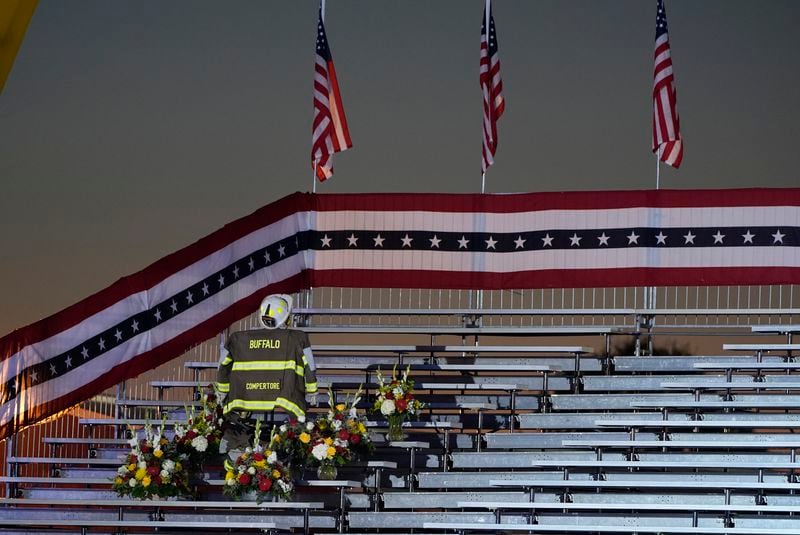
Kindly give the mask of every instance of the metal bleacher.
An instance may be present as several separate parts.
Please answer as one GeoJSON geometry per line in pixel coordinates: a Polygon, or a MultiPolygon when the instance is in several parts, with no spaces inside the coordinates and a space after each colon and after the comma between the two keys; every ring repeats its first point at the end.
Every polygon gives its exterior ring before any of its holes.
{"type": "Polygon", "coordinates": [[[7,473],[0,478],[7,491],[0,503],[0,533],[138,533],[158,531],[308,533],[651,533],[795,535],[800,532],[800,378],[794,356],[800,345],[772,343],[800,329],[792,325],[775,325],[757,332],[766,343],[732,344],[721,338],[717,352],[687,356],[614,355],[610,338],[640,336],[638,330],[601,326],[529,326],[521,329],[481,324],[479,310],[404,309],[393,314],[416,319],[448,314],[462,318],[462,322],[361,325],[346,318],[367,314],[363,309],[299,309],[300,326],[310,332],[323,393],[310,413],[326,411],[328,396],[338,398],[363,387],[373,391],[377,372],[389,373],[394,365],[407,366],[416,382],[416,395],[429,404],[418,422],[408,423],[408,441],[391,443],[384,440],[385,421],[370,413],[370,429],[377,447],[373,461],[341,469],[338,483],[316,482],[307,470],[294,502],[256,503],[221,501],[222,474],[209,467],[197,501],[160,503],[117,499],[110,489],[110,477],[125,448],[127,425],[143,426],[150,411],[168,414],[167,426],[179,420],[185,407],[193,405],[195,387],[213,381],[216,355],[181,362],[188,379],[148,376],[142,388],[120,387],[115,401],[121,412],[112,416],[84,415],[78,417],[83,436],[45,436],[41,442],[48,454],[9,454],[7,473]],[[83,448],[84,456],[64,453],[70,447],[83,448]],[[314,322],[316,316],[326,316],[329,322],[314,322]]]}

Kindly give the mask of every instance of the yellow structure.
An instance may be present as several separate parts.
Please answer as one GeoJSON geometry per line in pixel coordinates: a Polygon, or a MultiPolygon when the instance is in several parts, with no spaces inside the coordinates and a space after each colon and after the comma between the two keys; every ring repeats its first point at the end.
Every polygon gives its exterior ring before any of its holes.
{"type": "Polygon", "coordinates": [[[38,3],[38,0],[1,0],[0,5],[0,93],[2,91],[26,32],[30,20],[38,3]]]}

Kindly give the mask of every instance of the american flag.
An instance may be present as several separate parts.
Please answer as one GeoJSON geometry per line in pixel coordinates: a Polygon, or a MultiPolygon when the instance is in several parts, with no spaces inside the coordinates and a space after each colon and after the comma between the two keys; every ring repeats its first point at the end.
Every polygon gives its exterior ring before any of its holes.
{"type": "Polygon", "coordinates": [[[312,287],[494,289],[781,284],[800,284],[800,189],[779,189],[556,192],[502,195],[456,194],[294,194],[278,200],[49,317],[0,338],[0,439],[178,356],[200,342],[213,338],[234,322],[253,313],[265,294],[290,293],[312,287]]]}
{"type": "Polygon", "coordinates": [[[668,34],[666,14],[663,0],[657,0],[656,36],[655,40],[653,98],[653,132],[652,151],[658,153],[659,160],[675,168],[680,168],[683,156],[683,145],[680,130],[680,123],[677,109],[676,94],[668,34]]]}
{"type": "Polygon", "coordinates": [[[314,116],[312,130],[312,149],[311,153],[312,165],[316,175],[321,182],[333,176],[333,154],[352,147],[352,143],[347,125],[345,114],[331,52],[324,27],[322,6],[319,7],[317,31],[314,84],[314,116]]]}
{"type": "Polygon", "coordinates": [[[491,0],[486,0],[484,14],[481,27],[480,70],[479,78],[483,96],[483,140],[481,169],[483,174],[493,164],[498,142],[497,127],[497,122],[504,112],[505,102],[502,92],[502,81],[500,73],[500,62],[498,54],[498,45],[495,25],[491,9],[491,0]]]}

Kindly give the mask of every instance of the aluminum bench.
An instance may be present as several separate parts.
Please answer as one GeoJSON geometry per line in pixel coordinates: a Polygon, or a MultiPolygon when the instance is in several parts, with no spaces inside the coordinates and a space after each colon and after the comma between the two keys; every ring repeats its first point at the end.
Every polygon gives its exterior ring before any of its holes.
{"type": "MultiPolygon", "coordinates": [[[[746,355],[738,356],[723,355],[719,356],[617,356],[611,359],[616,373],[625,372],[649,372],[660,373],[691,372],[697,369],[694,365],[721,361],[736,362],[741,361],[746,363],[751,362],[755,363],[757,359],[753,356],[746,355]]],[[[784,359],[780,357],[768,357],[764,360],[779,362],[784,359]]]]}
{"type": "Polygon", "coordinates": [[[644,533],[667,534],[696,534],[719,535],[797,535],[797,528],[736,528],[722,527],[650,526],[613,525],[609,526],[579,526],[566,524],[562,525],[552,524],[553,525],[532,524],[445,522],[427,522],[423,524],[423,529],[448,530],[455,530],[461,533],[469,531],[488,531],[496,533],[501,533],[505,531],[527,531],[531,533],[560,532],[583,533],[625,533],[640,534],[644,533]]]}
{"type": "MultiPolygon", "coordinates": [[[[702,428],[793,428],[800,427],[800,421],[794,420],[734,420],[730,419],[710,420],[648,420],[644,419],[626,420],[614,420],[604,419],[595,421],[596,426],[601,427],[622,427],[633,428],[645,427],[702,428]]],[[[769,415],[774,418],[776,415],[769,415]]]]}
{"type": "Polygon", "coordinates": [[[567,448],[653,448],[676,449],[689,449],[693,448],[702,449],[800,449],[800,440],[759,442],[754,440],[746,440],[733,441],[722,437],[732,435],[720,435],[720,440],[562,440],[562,447],[567,448]]]}

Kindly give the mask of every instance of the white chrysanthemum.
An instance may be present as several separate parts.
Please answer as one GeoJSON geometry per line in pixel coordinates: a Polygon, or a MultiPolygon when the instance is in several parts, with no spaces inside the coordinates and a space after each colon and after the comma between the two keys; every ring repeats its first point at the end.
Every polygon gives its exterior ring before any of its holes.
{"type": "Polygon", "coordinates": [[[313,447],[311,453],[316,459],[321,461],[327,457],[328,446],[324,443],[320,443],[313,447]]]}
{"type": "Polygon", "coordinates": [[[170,473],[165,469],[162,469],[161,473],[160,471],[160,475],[163,481],[168,481],[170,477],[170,473]]]}
{"type": "Polygon", "coordinates": [[[130,487],[134,487],[137,485],[137,481],[135,478],[131,478],[128,483],[130,487]]]}
{"type": "Polygon", "coordinates": [[[347,448],[348,446],[348,441],[339,439],[338,438],[334,440],[334,446],[338,446],[340,447],[347,448]]]}
{"type": "Polygon", "coordinates": [[[268,464],[273,464],[277,462],[277,456],[276,452],[271,452],[267,458],[267,460],[266,458],[268,464]]]}
{"type": "Polygon", "coordinates": [[[142,468],[146,469],[147,467],[147,463],[144,461],[140,461],[139,463],[138,461],[137,468],[143,469],[142,468]]]}
{"type": "Polygon", "coordinates": [[[395,387],[392,392],[396,396],[402,396],[404,392],[403,393],[403,389],[399,387],[395,387]]]}
{"type": "Polygon", "coordinates": [[[245,453],[250,454],[254,453],[252,447],[249,446],[245,448],[245,453]]]}
{"type": "Polygon", "coordinates": [[[306,419],[304,414],[303,416],[302,414],[297,417],[298,422],[303,423],[305,423],[306,419]]]}
{"type": "Polygon", "coordinates": [[[244,473],[246,469],[246,466],[242,465],[241,465],[237,467],[237,469],[239,473],[240,474],[244,473]]]}
{"type": "Polygon", "coordinates": [[[203,452],[207,449],[208,445],[208,439],[204,436],[198,436],[191,440],[191,444],[194,449],[199,452],[203,452]]]}
{"type": "Polygon", "coordinates": [[[247,473],[251,475],[255,475],[256,471],[255,467],[252,466],[247,469],[247,473]]]}
{"type": "Polygon", "coordinates": [[[173,471],[176,467],[175,462],[169,459],[167,459],[163,461],[162,466],[163,469],[168,471],[169,472],[173,471]]]}
{"type": "Polygon", "coordinates": [[[284,424],[279,427],[280,432],[285,433],[288,429],[287,425],[285,424],[284,424]]]}
{"type": "Polygon", "coordinates": [[[313,430],[314,428],[314,423],[312,422],[308,422],[306,425],[306,429],[309,431],[313,430]]]}
{"type": "Polygon", "coordinates": [[[123,475],[125,475],[128,471],[127,466],[123,466],[125,465],[118,467],[117,473],[122,476],[123,475]]]}
{"type": "Polygon", "coordinates": [[[385,399],[381,404],[380,410],[382,414],[387,416],[395,413],[396,408],[394,400],[385,399]]]}

